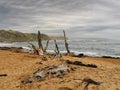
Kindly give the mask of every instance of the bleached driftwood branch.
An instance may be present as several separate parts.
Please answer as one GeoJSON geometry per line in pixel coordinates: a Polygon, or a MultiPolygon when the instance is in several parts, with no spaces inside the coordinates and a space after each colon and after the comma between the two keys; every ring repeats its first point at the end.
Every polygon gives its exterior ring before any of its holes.
{"type": "Polygon", "coordinates": [[[64,30],[63,31],[64,35],[64,39],[65,45],[67,52],[67,54],[70,54],[70,52],[67,41],[66,34],[64,30]]]}

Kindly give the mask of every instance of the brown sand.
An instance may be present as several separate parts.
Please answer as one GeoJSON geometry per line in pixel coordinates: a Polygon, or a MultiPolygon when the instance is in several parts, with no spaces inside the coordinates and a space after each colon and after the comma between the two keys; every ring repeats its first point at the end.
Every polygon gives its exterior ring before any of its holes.
{"type": "Polygon", "coordinates": [[[26,78],[32,73],[37,70],[37,68],[44,66],[57,64],[61,62],[62,61],[56,60],[52,60],[42,61],[40,56],[36,56],[32,54],[26,53],[17,53],[9,51],[6,51],[0,50],[0,74],[4,74],[5,73],[9,76],[1,77],[0,78],[0,90],[58,90],[58,88],[63,87],[67,87],[72,89],[73,90],[83,90],[85,85],[85,83],[79,85],[79,82],[80,84],[81,80],[73,80],[76,79],[83,79],[87,77],[89,77],[94,80],[97,81],[103,82],[102,84],[98,86],[94,85],[89,85],[89,90],[120,90],[120,59],[112,59],[98,58],[86,57],[80,58],[67,56],[63,56],[63,59],[66,60],[77,61],[75,60],[80,61],[86,64],[95,64],[99,67],[97,68],[91,68],[80,66],[71,65],[71,67],[75,68],[75,71],[68,73],[62,78],[57,78],[57,77],[49,79],[39,82],[35,82],[24,85],[21,85],[20,81],[26,78]],[[41,62],[44,64],[36,64],[36,62],[41,62]]]}

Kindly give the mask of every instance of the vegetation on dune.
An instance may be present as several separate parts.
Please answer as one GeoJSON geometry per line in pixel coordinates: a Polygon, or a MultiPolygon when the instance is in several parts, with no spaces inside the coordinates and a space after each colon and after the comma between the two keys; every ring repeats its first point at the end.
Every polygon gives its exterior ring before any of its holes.
{"type": "MultiPolygon", "coordinates": [[[[18,42],[31,41],[36,41],[37,39],[37,34],[33,33],[24,33],[16,31],[10,30],[0,30],[0,42],[18,42]]],[[[44,34],[43,34],[41,34],[42,39],[45,40],[50,38],[46,35],[44,34]]]]}

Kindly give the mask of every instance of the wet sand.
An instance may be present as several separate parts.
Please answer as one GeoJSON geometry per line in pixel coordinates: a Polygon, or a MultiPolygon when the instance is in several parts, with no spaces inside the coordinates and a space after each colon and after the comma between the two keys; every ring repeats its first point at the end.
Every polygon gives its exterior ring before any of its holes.
{"type": "Polygon", "coordinates": [[[71,72],[66,74],[63,78],[58,78],[56,77],[47,79],[43,81],[30,83],[23,85],[21,84],[21,80],[23,80],[25,79],[40,67],[52,65],[56,65],[62,62],[62,61],[55,59],[53,60],[49,59],[46,61],[42,61],[41,56],[34,55],[29,53],[18,53],[10,51],[0,50],[0,74],[5,74],[9,75],[7,76],[0,77],[0,90],[58,90],[58,88],[63,87],[68,87],[72,89],[73,90],[84,90],[84,86],[87,84],[83,83],[81,85],[81,80],[74,80],[77,79],[83,79],[87,77],[88,77],[96,81],[103,82],[101,85],[89,85],[88,90],[120,90],[120,59],[104,58],[85,57],[80,58],[68,56],[63,56],[62,59],[63,60],[80,61],[85,64],[94,64],[98,66],[97,68],[93,68],[87,67],[82,66],[70,65],[70,67],[74,68],[75,71],[71,71],[71,72]],[[41,64],[37,63],[39,62],[43,63],[41,64]]]}

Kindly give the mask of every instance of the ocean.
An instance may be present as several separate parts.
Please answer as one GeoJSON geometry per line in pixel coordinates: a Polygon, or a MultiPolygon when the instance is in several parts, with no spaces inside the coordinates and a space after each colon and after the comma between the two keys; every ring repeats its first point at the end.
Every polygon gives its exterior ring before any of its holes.
{"type": "MultiPolygon", "coordinates": [[[[107,56],[116,57],[120,57],[120,40],[114,40],[99,38],[75,38],[73,39],[69,39],[68,42],[70,51],[76,53],[74,54],[84,53],[85,55],[98,57],[107,56]]],[[[7,47],[22,47],[26,49],[31,49],[29,44],[28,44],[29,42],[13,42],[15,43],[0,43],[0,47],[6,46],[7,47]]],[[[64,44],[64,40],[57,40],[58,45],[61,52],[61,53],[65,53],[66,51],[65,45],[64,44]]],[[[47,50],[49,51],[47,52],[54,52],[55,48],[54,41],[52,40],[50,40],[49,45],[47,50]]],[[[31,43],[35,44],[34,45],[38,46],[37,42],[35,41],[34,42],[30,42],[31,43]]],[[[46,41],[43,41],[42,42],[44,47],[46,43],[46,41]]]]}

